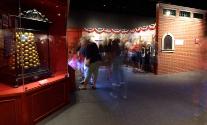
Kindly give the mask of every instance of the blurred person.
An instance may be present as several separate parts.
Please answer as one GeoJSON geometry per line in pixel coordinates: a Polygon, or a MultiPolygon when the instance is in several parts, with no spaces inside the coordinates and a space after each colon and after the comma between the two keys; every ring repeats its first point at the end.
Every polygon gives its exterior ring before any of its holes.
{"type": "Polygon", "coordinates": [[[156,58],[155,47],[155,45],[153,44],[151,45],[150,56],[150,64],[151,70],[154,74],[155,72],[156,58]]]}
{"type": "Polygon", "coordinates": [[[82,45],[85,49],[84,48],[84,53],[83,53],[85,58],[84,59],[84,63],[87,70],[85,70],[85,76],[83,85],[79,87],[79,89],[84,90],[88,89],[87,88],[87,86],[91,78],[93,77],[92,89],[96,89],[96,83],[98,75],[99,66],[99,62],[101,59],[101,58],[98,47],[96,44],[97,43],[91,42],[90,38],[85,40],[81,41],[81,47],[82,45]]]}
{"type": "Polygon", "coordinates": [[[140,57],[139,52],[139,45],[137,44],[135,44],[132,48],[131,50],[133,54],[132,55],[131,59],[133,63],[133,72],[135,72],[135,73],[139,71],[139,63],[140,59],[139,55],[140,57]]]}
{"type": "Polygon", "coordinates": [[[146,48],[145,57],[145,68],[144,68],[146,72],[150,72],[151,70],[150,62],[151,50],[151,46],[149,43],[146,48]]]}
{"type": "Polygon", "coordinates": [[[125,92],[126,88],[126,84],[124,80],[123,68],[122,67],[124,59],[124,53],[123,48],[125,48],[120,46],[120,41],[121,43],[120,39],[116,39],[112,41],[112,90],[113,90],[110,94],[115,98],[117,98],[120,89],[117,89],[123,85],[124,87],[124,91],[121,92],[121,93],[123,97],[123,98],[127,98],[126,91],[125,92]]]}
{"type": "Polygon", "coordinates": [[[126,62],[127,66],[130,65],[131,61],[132,52],[130,50],[131,46],[132,48],[132,43],[129,41],[127,41],[124,46],[125,46],[126,51],[125,49],[126,53],[127,51],[127,55],[126,62]]]}
{"type": "Polygon", "coordinates": [[[84,77],[84,47],[80,47],[82,46],[79,44],[76,49],[76,51],[78,59],[78,68],[81,74],[81,81],[83,81],[84,77]]]}
{"type": "Polygon", "coordinates": [[[141,50],[141,61],[140,59],[141,70],[144,71],[145,69],[145,62],[146,50],[144,45],[142,45],[141,50]]]}
{"type": "Polygon", "coordinates": [[[107,80],[110,80],[111,78],[112,71],[111,67],[112,61],[112,47],[111,49],[112,43],[112,39],[109,39],[105,45],[106,60],[107,75],[107,80]]]}

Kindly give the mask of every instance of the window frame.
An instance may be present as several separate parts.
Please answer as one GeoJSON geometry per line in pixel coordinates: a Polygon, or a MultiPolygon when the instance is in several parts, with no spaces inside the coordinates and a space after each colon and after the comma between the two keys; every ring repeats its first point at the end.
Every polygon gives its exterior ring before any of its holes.
{"type": "Polygon", "coordinates": [[[195,19],[203,20],[205,15],[206,14],[195,12],[193,12],[193,18],[195,19]],[[202,18],[196,18],[195,15],[195,14],[202,15],[202,18]]]}
{"type": "Polygon", "coordinates": [[[162,50],[161,48],[162,52],[174,52],[175,50],[175,39],[172,33],[165,33],[162,38],[162,50]],[[164,40],[167,35],[168,37],[168,35],[172,37],[172,49],[165,49],[164,46],[164,40]]]}
{"type": "Polygon", "coordinates": [[[191,18],[192,16],[192,12],[190,11],[185,10],[181,10],[179,11],[179,17],[186,18],[191,18]],[[189,17],[183,16],[180,15],[182,13],[180,12],[185,12],[190,13],[190,16],[189,17]]]}
{"type": "Polygon", "coordinates": [[[165,17],[166,16],[176,17],[177,15],[177,10],[175,9],[168,8],[164,8],[162,9],[162,13],[165,17]],[[164,10],[175,11],[175,15],[171,15],[170,13],[170,15],[166,15],[164,12],[164,10]]]}

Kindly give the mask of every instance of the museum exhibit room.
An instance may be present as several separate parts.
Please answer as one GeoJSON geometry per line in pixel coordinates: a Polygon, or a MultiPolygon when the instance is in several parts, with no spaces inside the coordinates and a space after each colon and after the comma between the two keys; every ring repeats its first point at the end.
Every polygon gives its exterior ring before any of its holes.
{"type": "Polygon", "coordinates": [[[0,5],[0,125],[203,125],[207,124],[207,5],[205,0],[90,0],[1,0],[0,5]]]}

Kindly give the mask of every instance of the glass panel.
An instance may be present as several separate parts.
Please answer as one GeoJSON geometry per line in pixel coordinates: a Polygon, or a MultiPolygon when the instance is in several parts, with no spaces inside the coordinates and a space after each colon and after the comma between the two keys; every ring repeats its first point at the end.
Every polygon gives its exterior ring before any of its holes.
{"type": "Polygon", "coordinates": [[[170,16],[176,16],[176,10],[167,9],[163,9],[163,14],[168,16],[172,15],[170,16]]]}
{"type": "MultiPolygon", "coordinates": [[[[20,24],[20,22],[16,20],[14,20],[14,15],[17,16],[19,15],[20,11],[20,0],[2,0],[0,6],[0,89],[2,93],[5,87],[6,90],[14,89],[12,88],[16,85],[17,72],[17,68],[16,66],[17,62],[16,55],[17,57],[16,48],[16,40],[15,36],[16,26],[17,28],[20,24]]],[[[21,73],[21,69],[19,72],[21,73]]]]}
{"type": "Polygon", "coordinates": [[[195,13],[193,15],[194,18],[203,19],[203,14],[195,13]]]}
{"type": "Polygon", "coordinates": [[[167,50],[172,50],[172,37],[169,35],[167,35],[164,39],[164,49],[167,50]]]}
{"type": "Polygon", "coordinates": [[[189,12],[184,11],[180,11],[179,16],[186,17],[190,17],[191,15],[191,13],[189,12]]]}
{"type": "Polygon", "coordinates": [[[16,32],[16,48],[17,54],[16,58],[17,62],[17,69],[21,68],[24,69],[24,73],[25,77],[30,77],[34,80],[28,80],[31,78],[27,78],[29,79],[24,82],[28,82],[38,79],[42,73],[47,72],[49,69],[49,45],[48,36],[46,33],[42,33],[38,31],[34,31],[25,29],[22,29],[16,32]]]}
{"type": "Polygon", "coordinates": [[[35,9],[27,10],[22,9],[22,6],[18,6],[19,5],[20,1],[8,0],[3,2],[4,6],[1,6],[0,12],[4,13],[0,17],[0,72],[1,78],[0,76],[0,81],[9,85],[18,87],[20,86],[24,88],[24,84],[36,81],[47,77],[50,75],[49,58],[49,34],[48,30],[51,23],[47,18],[35,9]],[[13,8],[8,10],[7,8],[13,8]],[[18,7],[15,8],[14,5],[18,7]]]}

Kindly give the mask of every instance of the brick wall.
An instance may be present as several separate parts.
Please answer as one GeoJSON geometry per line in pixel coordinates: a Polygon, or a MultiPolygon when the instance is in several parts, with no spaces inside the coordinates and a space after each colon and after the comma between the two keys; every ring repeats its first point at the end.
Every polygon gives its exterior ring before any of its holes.
{"type": "Polygon", "coordinates": [[[190,71],[195,70],[199,68],[199,51],[200,46],[199,44],[195,44],[195,40],[196,38],[201,40],[205,35],[206,22],[204,16],[204,19],[199,19],[193,18],[193,13],[200,13],[205,15],[206,11],[185,7],[178,6],[165,4],[157,4],[157,18],[156,16],[157,22],[156,20],[157,26],[157,39],[158,43],[157,44],[158,54],[157,58],[158,62],[157,69],[157,73],[160,74],[173,73],[190,71]],[[175,51],[170,53],[164,52],[162,50],[162,38],[165,33],[170,33],[174,36],[175,40],[178,39],[184,40],[184,44],[182,45],[175,45],[175,51]],[[169,16],[163,15],[163,8],[168,9],[175,9],[176,11],[176,16],[169,16]],[[191,12],[191,17],[180,17],[179,14],[179,10],[183,10],[191,12]]]}

